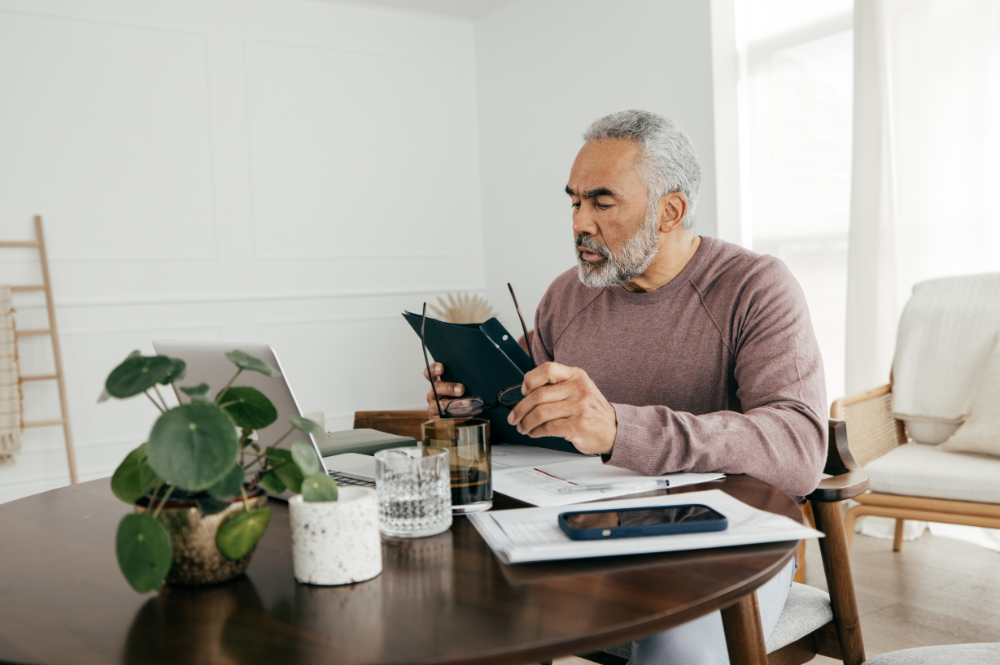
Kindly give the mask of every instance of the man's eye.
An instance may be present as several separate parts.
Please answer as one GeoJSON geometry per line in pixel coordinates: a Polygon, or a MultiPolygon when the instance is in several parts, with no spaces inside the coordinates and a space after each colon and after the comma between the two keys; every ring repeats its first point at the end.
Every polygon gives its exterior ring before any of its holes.
{"type": "Polygon", "coordinates": [[[606,210],[608,209],[613,206],[610,204],[606,204],[596,203],[596,207],[601,210],[606,210]]]}
{"type": "Polygon", "coordinates": [[[571,207],[574,208],[578,208],[580,207],[580,203],[578,202],[571,202],[571,207]]]}

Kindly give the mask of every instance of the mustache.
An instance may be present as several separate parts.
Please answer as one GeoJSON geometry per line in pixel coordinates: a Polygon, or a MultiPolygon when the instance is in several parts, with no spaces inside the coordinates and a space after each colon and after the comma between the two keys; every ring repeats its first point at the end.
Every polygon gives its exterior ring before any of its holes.
{"type": "Polygon", "coordinates": [[[609,249],[591,238],[590,236],[581,234],[576,237],[575,242],[577,249],[583,248],[598,254],[604,259],[611,259],[611,254],[609,249]]]}

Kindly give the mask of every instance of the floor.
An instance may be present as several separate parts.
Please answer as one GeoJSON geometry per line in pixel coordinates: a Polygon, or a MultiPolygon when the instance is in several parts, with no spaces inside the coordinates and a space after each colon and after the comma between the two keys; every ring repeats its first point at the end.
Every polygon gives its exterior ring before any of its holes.
{"type": "MultiPolygon", "coordinates": [[[[1000,553],[958,540],[933,536],[927,531],[920,539],[904,543],[902,552],[893,553],[891,541],[856,535],[852,547],[851,559],[866,651],[869,657],[889,651],[919,646],[1000,641],[1000,553]]],[[[826,590],[818,546],[813,540],[807,552],[806,583],[826,590]]],[[[572,657],[557,659],[555,665],[588,665],[588,661],[572,657]]],[[[841,663],[818,655],[811,663],[817,665],[841,663]]]]}
{"type": "MultiPolygon", "coordinates": [[[[983,642],[1000,642],[1000,553],[960,540],[934,536],[926,532],[919,539],[904,543],[901,553],[893,553],[891,541],[856,535],[852,547],[851,560],[866,652],[869,657],[889,651],[920,646],[983,642]]],[[[807,554],[806,584],[826,589],[818,547],[813,540],[807,554]]],[[[840,663],[833,659],[818,657],[811,662],[816,665],[840,663]]]]}

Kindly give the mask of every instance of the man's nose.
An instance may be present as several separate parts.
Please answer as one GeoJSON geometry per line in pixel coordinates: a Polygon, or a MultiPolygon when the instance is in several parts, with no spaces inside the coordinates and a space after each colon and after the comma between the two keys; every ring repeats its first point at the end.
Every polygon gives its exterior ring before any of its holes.
{"type": "Polygon", "coordinates": [[[593,236],[598,234],[598,228],[594,220],[592,213],[585,208],[580,208],[573,217],[573,230],[574,236],[578,236],[582,234],[593,236]]]}

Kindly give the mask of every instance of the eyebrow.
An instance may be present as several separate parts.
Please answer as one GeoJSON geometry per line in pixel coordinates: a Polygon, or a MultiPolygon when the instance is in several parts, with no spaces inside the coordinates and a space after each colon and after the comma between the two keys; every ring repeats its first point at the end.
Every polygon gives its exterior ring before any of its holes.
{"type": "MultiPolygon", "coordinates": [[[[610,196],[614,197],[616,195],[611,190],[605,187],[599,187],[594,189],[585,191],[582,193],[581,198],[590,198],[602,196],[610,196]]],[[[575,196],[577,194],[568,185],[564,188],[566,193],[571,196],[575,196]]]]}

